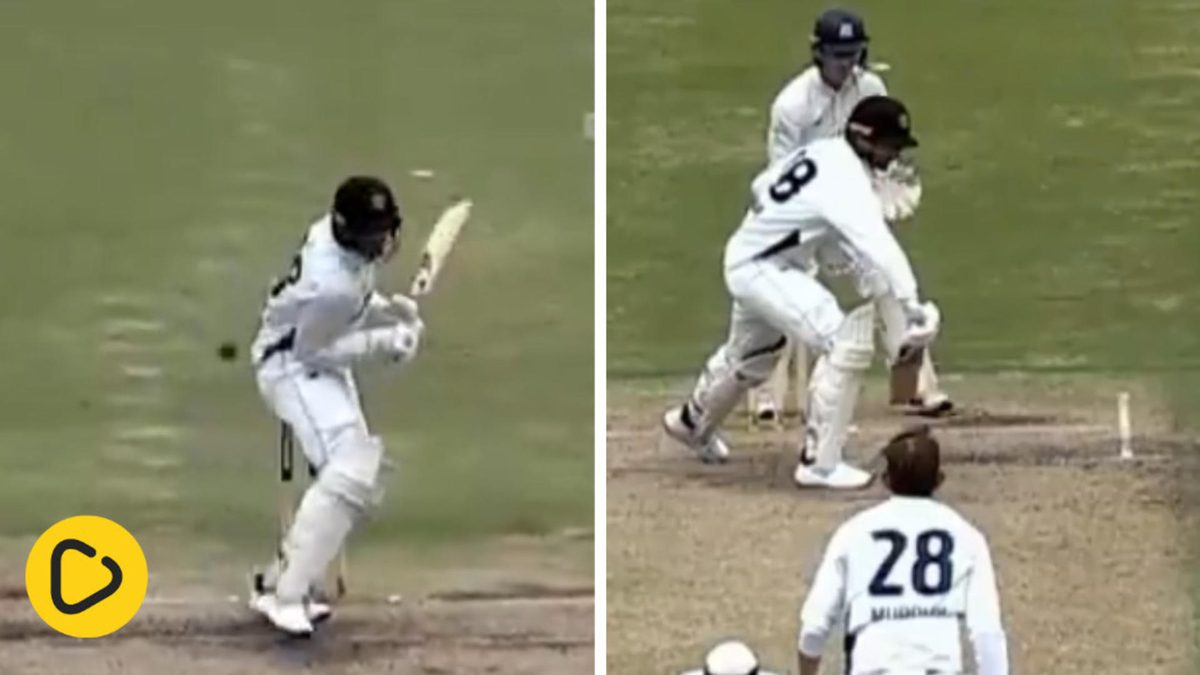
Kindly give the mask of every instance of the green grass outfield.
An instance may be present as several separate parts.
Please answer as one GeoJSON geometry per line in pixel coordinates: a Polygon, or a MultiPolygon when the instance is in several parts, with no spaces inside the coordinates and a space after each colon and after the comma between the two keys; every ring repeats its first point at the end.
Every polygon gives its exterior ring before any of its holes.
{"type": "MultiPolygon", "coordinates": [[[[427,333],[421,356],[401,378],[368,373],[362,378],[369,419],[401,462],[386,507],[362,541],[411,549],[511,534],[541,534],[592,523],[593,146],[583,133],[583,116],[592,109],[592,7],[586,2],[448,0],[159,3],[146,0],[65,5],[21,0],[0,7],[0,89],[0,196],[6,223],[0,263],[4,291],[0,314],[0,376],[8,393],[0,410],[0,536],[21,544],[60,517],[87,511],[114,517],[164,550],[181,539],[238,548],[237,559],[253,560],[268,546],[275,510],[275,428],[258,397],[245,354],[270,277],[282,273],[307,224],[326,208],[336,183],[350,172],[378,172],[394,181],[407,219],[403,256],[384,275],[385,288],[403,290],[431,222],[455,192],[475,199],[475,215],[437,292],[425,306],[427,333]],[[220,362],[215,348],[229,338],[243,347],[238,363],[220,362]],[[413,169],[433,169],[433,180],[413,178],[413,169]]],[[[19,570],[23,560],[5,560],[2,570],[19,570]]]]}
{"type": "MultiPolygon", "coordinates": [[[[1200,132],[1198,125],[1200,2],[1080,0],[986,2],[862,0],[853,4],[866,15],[873,59],[891,64],[886,82],[910,107],[918,136],[926,196],[916,221],[901,231],[926,295],[939,303],[947,322],[936,353],[943,371],[1082,371],[1153,380],[1171,394],[1180,426],[1197,427],[1200,402],[1200,132]]],[[[823,2],[772,0],[750,3],[727,0],[608,0],[608,367],[610,378],[676,376],[694,372],[725,332],[728,307],[719,269],[722,245],[741,218],[750,179],[762,165],[768,103],[786,80],[808,61],[807,33],[823,2]]]]}

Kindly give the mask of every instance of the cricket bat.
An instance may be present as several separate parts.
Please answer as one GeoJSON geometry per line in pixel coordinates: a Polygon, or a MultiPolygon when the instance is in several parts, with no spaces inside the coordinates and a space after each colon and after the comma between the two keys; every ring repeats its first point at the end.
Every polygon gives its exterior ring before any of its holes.
{"type": "Polygon", "coordinates": [[[418,268],[413,278],[410,294],[415,297],[424,296],[431,292],[446,262],[453,247],[470,215],[472,204],[471,200],[463,199],[453,204],[443,212],[433,227],[426,242],[418,268]]]}
{"type": "MultiPolygon", "coordinates": [[[[291,526],[291,520],[296,498],[294,478],[295,456],[295,440],[290,428],[286,423],[280,423],[279,450],[280,487],[278,503],[279,517],[279,531],[277,541],[282,542],[291,526]]],[[[278,553],[282,558],[282,550],[278,553]]]]}
{"type": "Polygon", "coordinates": [[[890,404],[895,405],[909,405],[918,395],[919,374],[924,356],[924,348],[912,351],[892,364],[890,372],[890,404]]]}

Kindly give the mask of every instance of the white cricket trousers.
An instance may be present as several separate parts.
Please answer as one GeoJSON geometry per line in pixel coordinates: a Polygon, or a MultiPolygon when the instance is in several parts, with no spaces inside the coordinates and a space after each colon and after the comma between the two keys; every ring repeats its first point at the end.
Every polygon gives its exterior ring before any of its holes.
{"type": "MultiPolygon", "coordinates": [[[[770,260],[746,262],[725,270],[726,285],[734,301],[727,347],[743,357],[767,346],[779,344],[784,336],[803,342],[815,354],[828,354],[845,316],[833,294],[816,279],[798,268],[784,266],[770,260]]],[[[768,376],[775,359],[771,359],[765,371],[755,367],[754,378],[761,381],[768,376]]]]}
{"type": "Polygon", "coordinates": [[[310,464],[319,470],[339,449],[369,435],[356,385],[351,370],[347,368],[334,371],[308,371],[286,351],[269,357],[258,366],[256,377],[259,390],[269,409],[280,419],[290,426],[310,464]]]}

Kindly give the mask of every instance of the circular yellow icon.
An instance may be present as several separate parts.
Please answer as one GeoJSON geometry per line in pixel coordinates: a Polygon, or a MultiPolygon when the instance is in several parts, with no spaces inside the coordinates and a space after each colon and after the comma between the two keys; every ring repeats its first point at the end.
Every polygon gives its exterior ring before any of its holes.
{"type": "Polygon", "coordinates": [[[82,638],[101,637],[120,629],[137,613],[147,592],[148,573],[144,552],[136,540],[124,527],[113,521],[99,516],[81,515],[62,520],[45,531],[34,544],[27,559],[25,573],[26,592],[35,611],[52,628],[66,635],[82,638]]]}

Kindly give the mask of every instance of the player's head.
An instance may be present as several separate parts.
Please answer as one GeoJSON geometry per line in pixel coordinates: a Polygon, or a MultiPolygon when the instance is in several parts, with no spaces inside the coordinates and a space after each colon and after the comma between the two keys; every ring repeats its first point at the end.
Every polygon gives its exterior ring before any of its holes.
{"type": "Polygon", "coordinates": [[[866,65],[868,38],[863,19],[857,14],[846,9],[834,8],[821,13],[816,19],[811,37],[812,51],[812,58],[826,84],[835,89],[840,89],[853,72],[856,67],[866,65]]]}
{"type": "Polygon", "coordinates": [[[874,168],[885,169],[907,149],[917,147],[918,142],[912,134],[910,117],[906,108],[900,101],[887,96],[876,95],[864,98],[857,104],[849,117],[845,131],[845,137],[857,154],[874,168]]]}
{"type": "Polygon", "coordinates": [[[381,179],[371,176],[352,176],[343,181],[336,190],[331,211],[334,237],[341,246],[355,251],[370,260],[389,257],[394,250],[402,220],[396,200],[389,186],[381,179]]]}
{"type": "Polygon", "coordinates": [[[883,481],[892,493],[900,496],[923,497],[931,497],[945,477],[940,468],[940,447],[927,425],[922,425],[903,432],[893,437],[882,450],[886,465],[883,481]]]}
{"type": "Polygon", "coordinates": [[[758,675],[760,671],[758,659],[752,650],[744,643],[734,640],[729,640],[721,643],[712,648],[706,656],[703,670],[699,672],[703,675],[758,675]]]}

